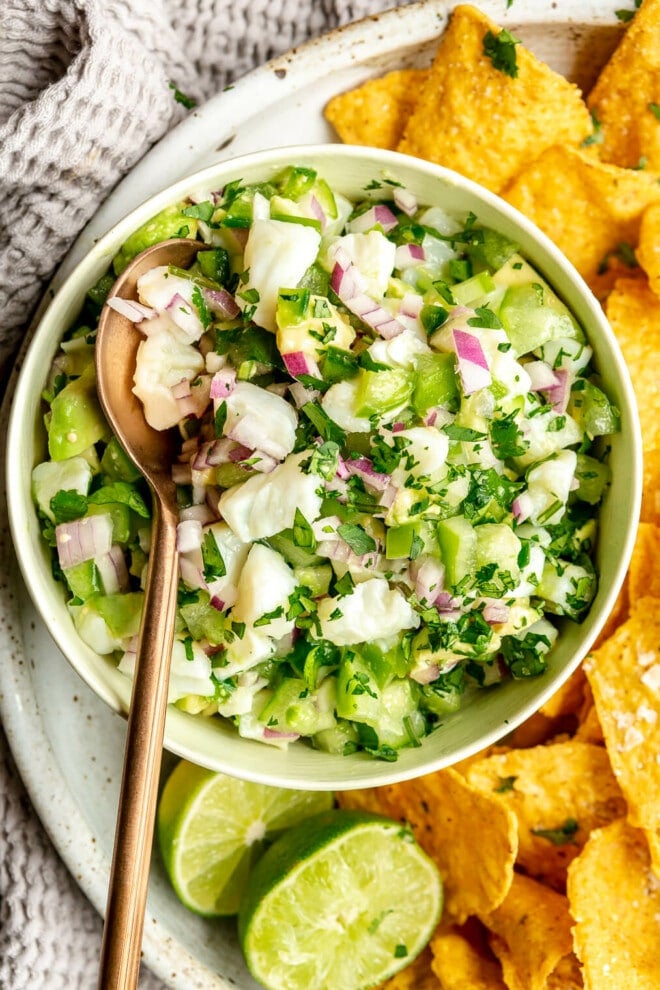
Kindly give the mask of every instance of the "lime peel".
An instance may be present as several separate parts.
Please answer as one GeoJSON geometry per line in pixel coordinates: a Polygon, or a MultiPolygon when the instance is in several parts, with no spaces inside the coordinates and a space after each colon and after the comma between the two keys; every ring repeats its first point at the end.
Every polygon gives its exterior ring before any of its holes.
{"type": "Polygon", "coordinates": [[[437,867],[416,843],[409,829],[394,821],[362,811],[344,809],[318,814],[286,832],[264,855],[254,868],[239,913],[239,938],[250,972],[268,990],[361,990],[375,986],[411,962],[427,944],[438,921],[442,906],[442,886],[437,867]]]}

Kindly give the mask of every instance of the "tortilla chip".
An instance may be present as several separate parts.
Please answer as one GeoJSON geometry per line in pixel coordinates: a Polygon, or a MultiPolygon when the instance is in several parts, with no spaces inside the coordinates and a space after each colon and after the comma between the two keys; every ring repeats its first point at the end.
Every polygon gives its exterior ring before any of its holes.
{"type": "Polygon", "coordinates": [[[411,964],[380,986],[379,990],[443,990],[441,985],[431,967],[433,958],[430,947],[427,947],[411,964]]]}
{"type": "Polygon", "coordinates": [[[636,539],[629,567],[628,582],[630,600],[634,602],[645,596],[660,599],[660,569],[658,565],[660,561],[660,527],[647,523],[641,523],[638,528],[636,539]]]}
{"type": "Polygon", "coordinates": [[[587,684],[585,691],[585,699],[581,710],[579,714],[579,720],[577,729],[574,735],[574,739],[579,741],[592,743],[595,745],[604,745],[604,737],[602,727],[598,718],[598,714],[593,699],[593,695],[590,685],[587,684]]]}
{"type": "Polygon", "coordinates": [[[645,451],[644,455],[643,476],[643,487],[642,504],[640,517],[642,521],[649,522],[660,526],[660,445],[654,449],[645,451]]]}
{"type": "Polygon", "coordinates": [[[625,579],[618,594],[611,612],[607,618],[605,623],[595,642],[595,648],[612,635],[618,626],[622,624],[628,616],[629,612],[629,602],[628,583],[625,579]]]}
{"type": "Polygon", "coordinates": [[[548,978],[546,985],[546,990],[581,990],[584,986],[581,966],[577,958],[574,953],[570,954],[562,958],[553,972],[548,978]]]}
{"type": "Polygon", "coordinates": [[[637,244],[642,214],[649,204],[660,201],[660,175],[647,171],[632,171],[599,162],[586,152],[575,148],[555,146],[547,150],[519,174],[505,192],[504,197],[541,228],[559,247],[599,296],[599,270],[611,254],[622,250],[621,245],[627,245],[626,258],[632,247],[637,244]]]}
{"type": "Polygon", "coordinates": [[[540,709],[541,714],[551,719],[577,714],[583,702],[586,679],[583,671],[580,666],[564,683],[540,709]]]}
{"type": "Polygon", "coordinates": [[[581,854],[570,867],[568,882],[569,903],[575,921],[574,934],[575,950],[583,965],[586,986],[600,990],[657,990],[660,971],[660,884],[651,872],[648,849],[642,832],[632,828],[623,819],[593,833],[581,854]]]}
{"type": "Polygon", "coordinates": [[[630,617],[623,626],[585,661],[585,671],[590,682],[612,767],[628,803],[628,819],[636,827],[657,830],[660,826],[660,696],[660,599],[642,598],[634,602],[630,617]]]}
{"type": "Polygon", "coordinates": [[[561,959],[572,952],[571,918],[566,897],[527,877],[516,874],[509,892],[502,904],[487,917],[482,919],[493,934],[490,940],[491,947],[501,962],[505,984],[512,990],[545,990],[547,980],[561,959]]]}
{"type": "Polygon", "coordinates": [[[600,124],[599,135],[603,138],[597,149],[602,159],[624,167],[634,168],[645,162],[648,168],[660,169],[660,125],[650,105],[660,106],[660,0],[644,0],[642,7],[635,15],[620,43],[600,75],[588,98],[588,105],[600,124]]]}
{"type": "Polygon", "coordinates": [[[482,946],[476,945],[459,930],[452,930],[444,932],[438,932],[431,941],[431,946],[433,958],[432,967],[443,990],[506,990],[506,986],[502,979],[500,964],[489,951],[486,945],[482,946]]]}
{"type": "Polygon", "coordinates": [[[463,777],[452,769],[445,769],[418,779],[381,787],[368,793],[366,806],[362,791],[347,791],[340,796],[340,803],[346,807],[368,807],[390,817],[410,823],[418,843],[436,863],[443,879],[446,912],[454,921],[463,922],[469,915],[489,912],[504,899],[511,883],[517,850],[517,828],[514,814],[494,795],[486,794],[468,784],[463,777]],[[377,809],[373,802],[374,797],[378,803],[377,809]]]}
{"type": "Polygon", "coordinates": [[[660,829],[653,831],[645,831],[644,833],[648,844],[651,862],[651,868],[656,877],[660,880],[660,829]]]}
{"type": "Polygon", "coordinates": [[[548,717],[540,711],[533,714],[505,738],[508,748],[520,749],[536,746],[548,741],[555,736],[557,729],[557,720],[548,717]]]}
{"type": "Polygon", "coordinates": [[[518,821],[519,844],[517,861],[526,873],[561,891],[565,886],[567,866],[579,853],[587,839],[590,831],[626,814],[626,803],[611,769],[606,751],[603,747],[571,740],[566,742],[489,757],[473,765],[468,774],[468,782],[487,793],[496,794],[512,809],[518,821]]]}
{"type": "MultiPolygon", "coordinates": [[[[660,376],[658,372],[657,356],[660,349],[660,301],[649,288],[647,283],[629,279],[618,280],[606,304],[605,311],[619,342],[630,373],[640,416],[644,453],[660,447],[660,376]]],[[[645,489],[650,480],[645,477],[645,489]]]]}
{"type": "Polygon", "coordinates": [[[391,72],[382,77],[370,80],[356,88],[333,97],[326,106],[324,112],[325,117],[334,128],[342,141],[353,144],[390,149],[395,149],[402,135],[407,122],[413,111],[420,92],[429,74],[427,69],[404,69],[391,72]]]}
{"type": "Polygon", "coordinates": [[[591,120],[578,88],[552,70],[519,44],[515,48],[518,75],[514,78],[497,68],[484,52],[484,36],[490,31],[497,36],[501,30],[480,11],[470,5],[459,5],[454,10],[437,52],[429,77],[421,92],[397,150],[449,167],[497,192],[503,189],[528,161],[553,144],[578,144],[592,131],[591,120]]]}
{"type": "MultiPolygon", "coordinates": [[[[660,298],[660,204],[653,204],[645,210],[642,216],[636,255],[640,265],[648,277],[650,287],[656,296],[660,298]]],[[[660,122],[656,127],[660,133],[660,122]]]]}

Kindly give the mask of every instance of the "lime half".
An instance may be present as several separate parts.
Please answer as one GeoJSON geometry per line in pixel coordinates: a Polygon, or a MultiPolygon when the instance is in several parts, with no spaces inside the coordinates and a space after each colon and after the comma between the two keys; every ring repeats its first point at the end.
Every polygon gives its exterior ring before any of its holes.
{"type": "Polygon", "coordinates": [[[409,963],[427,944],[439,919],[442,903],[442,887],[437,867],[417,845],[409,829],[396,822],[358,810],[332,810],[316,816],[286,832],[256,864],[239,913],[239,937],[246,962],[254,977],[268,990],[361,990],[378,984],[409,963]]]}
{"type": "Polygon", "coordinates": [[[159,803],[157,819],[157,833],[164,864],[178,897],[191,910],[207,916],[235,914],[252,864],[268,841],[272,841],[283,830],[331,806],[334,798],[328,792],[308,792],[278,788],[239,780],[181,761],[168,778],[159,803]]]}

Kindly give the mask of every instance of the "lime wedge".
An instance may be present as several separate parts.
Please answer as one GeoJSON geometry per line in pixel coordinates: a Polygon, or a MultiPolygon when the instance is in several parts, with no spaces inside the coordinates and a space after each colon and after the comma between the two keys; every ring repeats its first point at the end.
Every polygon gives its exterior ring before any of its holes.
{"type": "Polygon", "coordinates": [[[416,843],[409,829],[396,822],[361,811],[344,809],[324,812],[289,830],[267,850],[254,868],[239,913],[239,938],[250,972],[268,990],[362,990],[380,983],[409,963],[427,944],[439,919],[442,903],[442,885],[436,866],[416,843]]]}
{"type": "Polygon", "coordinates": [[[182,761],[168,778],[160,799],[157,818],[157,833],[163,860],[173,886],[180,900],[191,910],[207,916],[236,914],[251,865],[268,842],[272,840],[283,830],[331,806],[334,798],[328,792],[308,792],[271,787],[232,778],[182,761]]]}

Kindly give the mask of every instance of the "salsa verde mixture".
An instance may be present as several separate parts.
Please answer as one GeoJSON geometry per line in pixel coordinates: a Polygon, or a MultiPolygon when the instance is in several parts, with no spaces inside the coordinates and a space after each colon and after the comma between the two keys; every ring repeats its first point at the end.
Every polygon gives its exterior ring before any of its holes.
{"type": "Polygon", "coordinates": [[[553,617],[584,618],[598,584],[592,561],[598,510],[609,476],[601,438],[617,430],[619,417],[598,382],[582,327],[513,243],[471,215],[457,218],[434,206],[422,205],[393,179],[374,179],[359,202],[349,202],[310,168],[290,166],[271,181],[246,185],[240,180],[167,209],[128,238],[109,273],[91,289],[79,321],[60,346],[45,393],[49,459],[34,469],[33,491],[56,575],[67,588],[69,610],[81,638],[99,653],[113,655],[127,676],[133,672],[150,532],[150,508],[147,487],[108,430],[96,400],[93,358],[95,323],[116,274],[144,247],[172,236],[198,238],[204,245],[191,269],[156,268],[140,277],[138,301],[111,300],[141,333],[134,388],[153,427],[178,430],[181,451],[173,470],[179,498],[180,585],[169,700],[187,712],[232,720],[241,735],[282,747],[302,736],[318,749],[345,754],[362,750],[388,761],[435,729],[475,693],[506,680],[541,676],[558,633],[553,617]]]}

